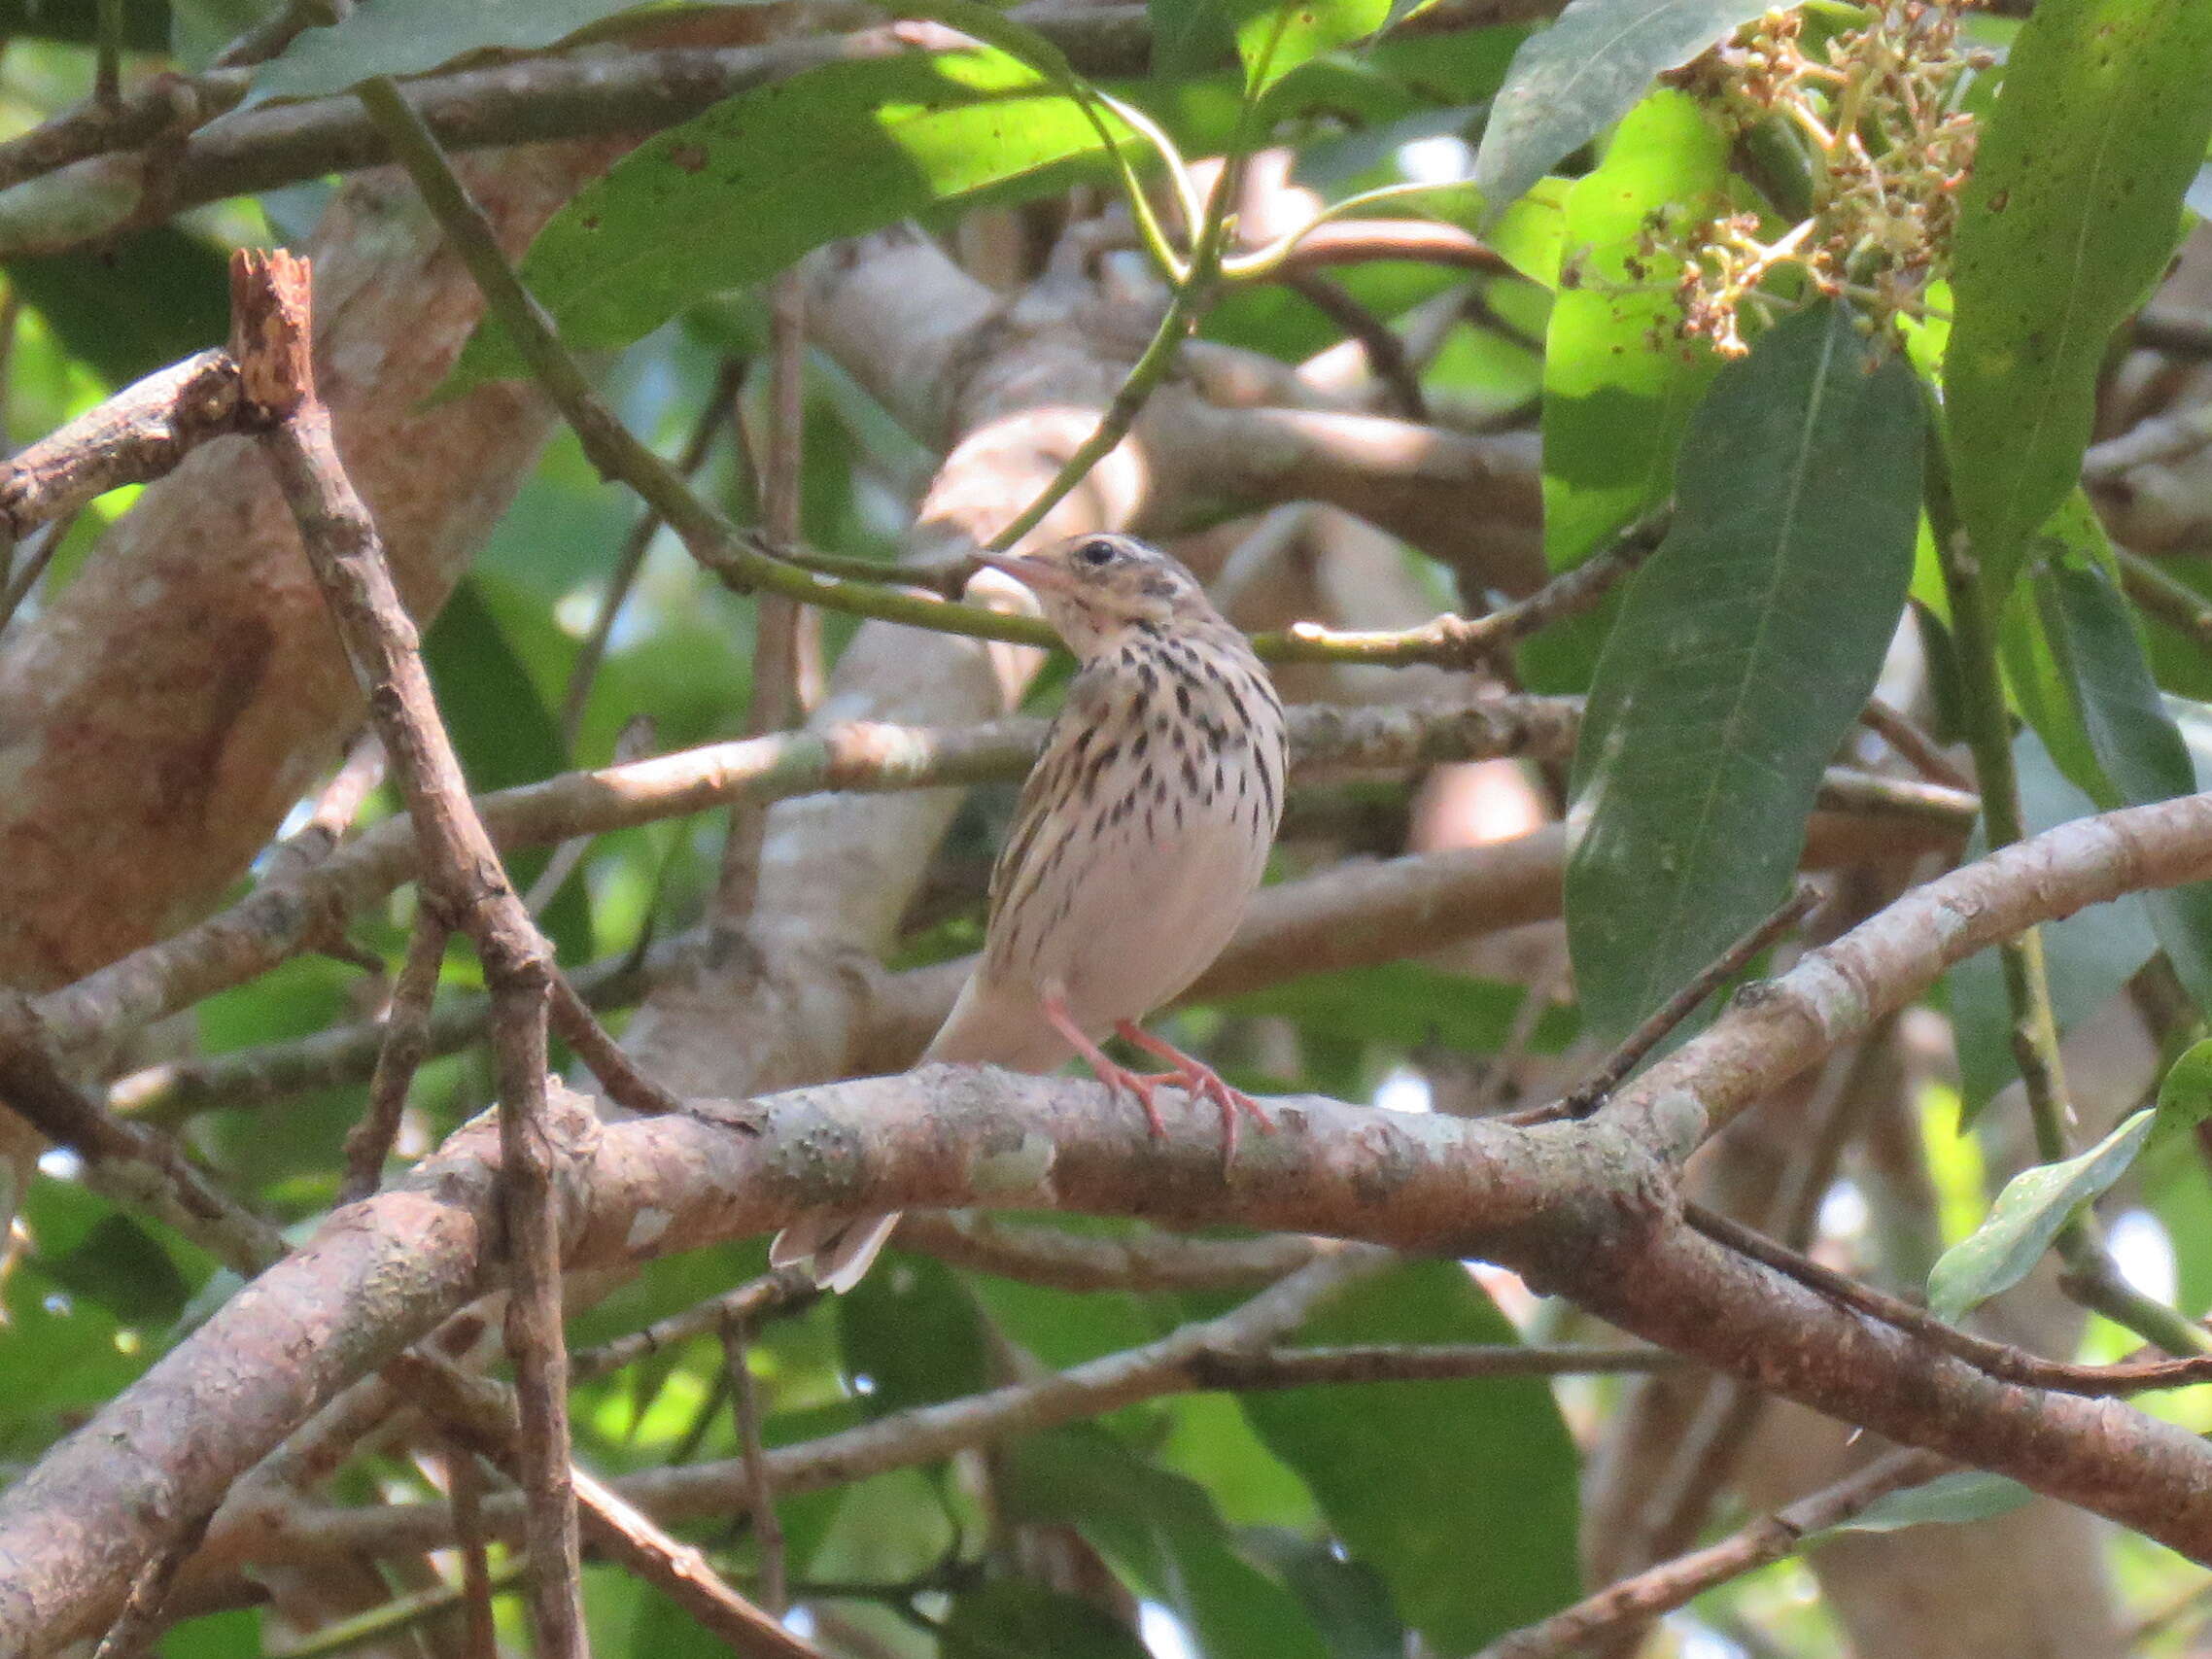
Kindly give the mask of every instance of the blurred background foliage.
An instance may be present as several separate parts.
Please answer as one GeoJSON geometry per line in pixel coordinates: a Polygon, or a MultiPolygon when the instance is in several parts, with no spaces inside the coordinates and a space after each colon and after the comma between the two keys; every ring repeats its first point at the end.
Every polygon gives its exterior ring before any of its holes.
{"type": "MultiPolygon", "coordinates": [[[[1960,735],[1941,579],[1923,536],[1915,377],[1889,358],[1898,395],[1858,432],[1792,429],[1838,352],[1800,271],[1745,307],[1752,355],[1735,363],[1684,327],[1669,241],[1732,213],[1774,239],[1797,213],[1754,124],[1729,124],[1694,74],[1652,81],[1761,10],[1702,4],[1687,33],[1533,169],[1517,203],[1404,205],[1481,231],[1501,259],[1483,271],[1398,259],[1337,268],[1330,282],[1414,356],[1427,418],[1461,431],[1541,430],[1547,561],[1572,567],[1650,505],[1769,525],[1786,455],[1824,442],[1849,463],[1772,570],[1831,598],[1774,622],[1780,670],[1726,670],[1667,700],[1631,674],[1711,600],[1756,597],[1724,532],[1701,573],[1663,552],[1648,580],[1531,642],[1518,680],[1636,707],[1641,817],[1615,812],[1569,868],[1568,918],[1423,960],[1312,976],[1175,1016],[1169,1028],[1245,1081],[1412,1110],[1486,1111],[1546,1097],[1771,904],[1794,868],[1813,783],[1833,753],[1887,765],[1849,726],[1871,678],[1948,740],[1960,735]],[[1803,684],[1838,691],[1825,712],[1773,697],[1771,746],[1719,755],[1689,703],[1803,684]],[[1741,806],[1783,759],[1807,774],[1752,829],[1695,843],[1672,781],[1741,806]],[[1804,364],[1761,335],[1768,312],[1804,318],[1804,364]],[[1859,566],[1876,509],[1889,512],[1884,570],[1859,566]],[[1683,893],[1678,913],[1652,899],[1658,867],[1683,893]]],[[[1574,1599],[1583,1581],[1577,1500],[1634,1385],[1610,1378],[1518,1378],[1172,1396],[1016,1441],[990,1454],[781,1501],[793,1591],[826,1648],[869,1655],[1459,1656],[1574,1599]],[[1112,1573],[1085,1599],[1004,1568],[1008,1536],[1069,1528],[1112,1573]]],[[[871,117],[910,93],[842,77],[785,101],[780,119],[855,145],[802,179],[725,105],[715,130],[652,143],[725,143],[763,175],[715,229],[610,176],[597,194],[662,237],[607,301],[599,247],[566,216],[524,263],[630,427],[671,458],[697,448],[696,487],[741,524],[756,520],[768,324],[762,277],[828,238],[923,211],[934,234],[1040,248],[1113,189],[1071,104],[987,53],[1068,131],[1000,156],[983,121],[890,168],[899,138],[871,117]],[[757,242],[755,270],[718,258],[728,236],[757,242]]],[[[486,790],[607,762],[637,721],[667,750],[743,731],[755,613],[657,533],[625,586],[613,574],[640,509],[557,436],[426,638],[430,665],[472,784],[486,790]]],[[[752,1332],[767,1443],[786,1444],[1135,1346],[1232,1304],[1211,1294],[1058,1293],[896,1253],[854,1295],[798,1305],[752,1332]]],[[[1982,1226],[2002,1180],[2030,1160],[1996,964],[1976,960],[1897,1024],[1887,1101],[1826,1172],[1810,1238],[1823,1259],[1908,1288],[1982,1226]]],[[[307,180],[61,255],[6,259],[0,440],[17,447],[226,332],[226,249],[299,237],[330,187],[307,180]]],[[[188,1331],[235,1283],[192,1248],[88,1194],[57,1153],[27,1196],[0,1331],[0,1474],[20,1469],[188,1331]]],[[[2163,738],[2112,735],[2096,698],[2119,679],[2169,704],[2201,769],[2212,682],[2200,639],[2128,610],[2098,634],[2111,585],[2031,595],[2028,584],[2119,569],[2092,515],[2043,522],[2072,490],[2078,449],[2016,534],[2052,542],[2003,619],[2023,809],[2030,831],[2174,784],[2132,784],[2163,738]]],[[[1267,93],[1263,140],[1277,196],[1340,201],[1365,189],[1468,178],[1534,18],[1369,34],[1381,18],[1343,5],[1306,8],[1312,53],[1267,93]]],[[[2195,1031],[2196,916],[2131,900],[2045,931],[2058,1020],[2075,1043],[2084,1145],[2144,1100],[2195,1031]]],[[[1589,747],[1576,772],[1518,762],[1306,792],[1277,873],[1529,829],[1593,794],[1589,747]]],[[[2119,323],[2174,252],[2173,214],[2091,253],[2101,274],[1959,266],[2014,308],[1980,334],[1983,422],[2028,397],[2102,399],[2100,433],[2195,407],[2202,365],[2168,358],[2163,378],[2098,334],[2086,385],[2028,387],[2003,344],[2093,285],[2119,323]]],[[[888,561],[936,458],[825,355],[808,356],[801,529],[809,544],[888,561]]],[[[615,971],[698,916],[716,877],[721,826],[682,819],[598,838],[540,911],[565,964],[615,971]]],[[[738,1453],[727,1356],[708,1333],[576,1387],[578,1455],[607,1475],[738,1453]]],[[[626,8],[557,6],[522,34],[461,0],[371,0],[357,31],[312,31],[262,72],[265,96],[308,96],[492,48],[545,48],[626,8]]],[[[1310,1342],[1502,1342],[1595,1335],[1589,1320],[1489,1269],[1404,1265],[1332,1301],[1297,1333],[1310,1342]]],[[[192,1109],[193,1152],[282,1224],[307,1227],[330,1205],[364,1083],[192,1109]]],[[[2212,1307],[2212,1200],[2197,1141],[2161,1138],[2102,1200],[2110,1244],[2137,1287],[2194,1322],[2212,1307]]],[[[1109,85],[1194,156],[1218,156],[1249,108],[1251,10],[1154,0],[1152,72],[1109,85]]],[[[174,1020],[143,1061],[253,1051],[376,1015],[388,976],[307,954],[174,1020]]],[[[1802,1558],[1714,1591],[1652,1639],[1659,1652],[1825,1655],[1846,1642],[1802,1558]]],[[[27,129],[89,92],[94,0],[0,6],[0,121],[27,129]]],[[[1011,810],[1012,785],[976,791],[898,950],[899,967],[949,959],[980,942],[983,873],[1011,810]]],[[[2098,1543],[2134,1652],[2201,1651],[2200,1571],[2118,1532],[2098,1543]]],[[[764,1268],[758,1241],[662,1261],[576,1315],[570,1338],[583,1350],[697,1304],[764,1268]]],[[[1204,313],[1199,335],[1298,366],[1346,346],[1344,321],[1281,282],[1229,284],[1204,313]]],[[[197,66],[260,11],[251,0],[132,0],[119,8],[125,82],[197,66]]],[[[636,1581],[595,1566],[586,1586],[597,1651],[674,1659],[714,1643],[636,1581]]],[[[400,1152],[418,1156],[490,1101],[486,1055],[466,1045],[420,1074],[400,1152]]],[[[242,1609],[186,1621],[162,1640],[169,1655],[335,1651],[242,1609]]],[[[426,1496],[432,1474],[399,1444],[367,1450],[338,1480],[340,1498],[426,1496]]],[[[12,627],[29,629],[133,491],[82,514],[12,627]]],[[[1973,16],[1958,105],[1987,107],[2019,23],[1973,16]]],[[[1393,600],[1474,605],[1414,549],[1391,550],[1393,600]]],[[[398,963],[412,912],[404,891],[350,933],[365,959],[398,963]]],[[[1921,369],[1938,360],[1952,294],[1940,279],[1901,314],[1921,369]]],[[[2180,591],[2212,592],[2198,530],[2147,548],[2180,591]]],[[[2160,110],[2169,131],[2133,136],[2147,179],[2204,135],[2193,113],[2160,110]]],[[[750,1529],[689,1529],[742,1581],[758,1567],[750,1529]]],[[[1825,0],[1802,16],[1809,53],[1870,15],[1825,0]]],[[[2082,1358],[2119,1358],[2140,1339],[2100,1315],[2078,1331],[2082,1358]]],[[[2201,1389],[2146,1402],[2195,1431],[2212,1429],[2201,1389]]],[[[2075,184],[2059,182],[2020,235],[2051,237],[2075,184]]],[[[1952,461],[1979,478],[2000,444],[1976,427],[1952,461]]],[[[2171,304],[2204,314],[2194,239],[2171,304]]],[[[478,989],[473,958],[453,950],[440,996],[478,989]]],[[[825,612],[821,651],[832,661],[852,625],[825,612]]],[[[1745,1512],[1742,1491],[1711,1505],[1707,1531],[1745,1512]]],[[[2123,544],[2134,529],[2107,492],[2096,501],[2123,544]]],[[[2032,29],[2096,9],[2047,5],[2032,29]]]]}

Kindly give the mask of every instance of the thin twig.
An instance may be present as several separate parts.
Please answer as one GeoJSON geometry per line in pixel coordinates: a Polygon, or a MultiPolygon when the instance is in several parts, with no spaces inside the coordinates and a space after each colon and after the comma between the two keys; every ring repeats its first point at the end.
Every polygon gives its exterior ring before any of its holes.
{"type": "Polygon", "coordinates": [[[1419,664],[1457,669],[1476,668],[1512,644],[1558,620],[1589,608],[1661,544],[1673,522],[1672,508],[1659,509],[1626,528],[1603,550],[1552,579],[1532,596],[1472,620],[1446,613],[1412,629],[1387,632],[1337,631],[1307,623],[1296,624],[1282,634],[1256,636],[1255,646],[1268,660],[1287,663],[1325,662],[1392,667],[1419,664]]]}
{"type": "Polygon", "coordinates": [[[141,1570],[121,1612],[94,1652],[93,1659],[136,1659],[157,1634],[161,1626],[163,1607],[179,1570],[204,1539],[215,1511],[211,1508],[198,1514],[170,1540],[166,1547],[141,1570]]]}
{"type": "Polygon", "coordinates": [[[238,431],[240,405],[237,368],[229,354],[212,349],[136,382],[0,465],[0,524],[18,538],[37,526],[81,509],[108,490],[163,477],[199,444],[238,431]]]}
{"type": "MultiPolygon", "coordinates": [[[[565,748],[573,749],[598,672],[604,663],[610,636],[654,538],[665,524],[660,514],[648,505],[630,529],[607,578],[607,586],[592,627],[579,647],[565,692],[561,727],[565,748]]],[[[692,478],[705,463],[714,437],[730,415],[745,365],[739,360],[725,360],[718,368],[713,386],[674,464],[679,477],[692,478]]]]}
{"type": "Polygon", "coordinates": [[[685,1111],[684,1101],[643,1073],[605,1029],[567,977],[556,971],[552,978],[550,1014],[553,1029],[602,1084],[613,1101],[631,1111],[649,1116],[685,1111]]]}
{"type": "Polygon", "coordinates": [[[331,615],[367,700],[380,740],[426,851],[427,877],[442,908],[477,947],[495,1008],[493,1023],[510,1280],[505,1331],[522,1404],[521,1463],[529,1511],[533,1614],[542,1655],[584,1659],[580,1557],[569,1445],[554,1164],[559,1152],[550,1122],[546,1070],[546,1002],[553,971],[550,950],[523,909],[472,803],[422,662],[417,632],[401,602],[379,536],[338,459],[311,367],[308,276],[305,264],[280,253],[237,255],[232,265],[233,337],[242,389],[331,615]]]}
{"type": "MultiPolygon", "coordinates": [[[[573,1471],[577,1497],[597,1549],[666,1594],[736,1652],[753,1659],[822,1659],[817,1650],[782,1627],[777,1619],[730,1588],[696,1548],[675,1539],[604,1483],[580,1469],[573,1471]]],[[[388,1369],[388,1375],[402,1381],[478,1454],[510,1474],[528,1476],[527,1428],[519,1421],[514,1391],[416,1352],[400,1356],[388,1369]]]]}
{"type": "Polygon", "coordinates": [[[751,1474],[747,1510],[759,1555],[758,1593],[762,1607],[779,1617],[788,1607],[786,1542],[776,1505],[766,1459],[758,1386],[749,1365],[747,1326],[742,1313],[726,1320],[720,1331],[740,1450],[751,1474]]]}
{"type": "MultiPolygon", "coordinates": [[[[461,1606],[474,1607],[467,1582],[437,1586],[393,1600],[333,1622],[289,1644],[264,1649],[264,1659],[328,1659],[374,1643],[392,1642],[411,1630],[461,1606]]],[[[528,1573],[528,1562],[516,1557],[489,1573],[485,1584],[487,1608],[490,1596],[519,1587],[528,1573]]],[[[468,1659],[499,1659],[496,1642],[491,1648],[468,1647],[468,1659]]]]}
{"type": "Polygon", "coordinates": [[[457,1441],[449,1441],[445,1449],[449,1495],[453,1504],[462,1573],[459,1587],[466,1612],[465,1648],[468,1659],[499,1659],[493,1602],[494,1588],[482,1517],[483,1477],[474,1452],[457,1441]]]}
{"type": "Polygon", "coordinates": [[[286,1247],[278,1230],[237,1203],[190,1163],[173,1141],[157,1130],[115,1121],[74,1086],[55,1062],[34,1012],[19,995],[0,991],[0,1101],[52,1141],[79,1154],[86,1187],[155,1216],[248,1277],[284,1257],[286,1247]]]}
{"type": "Polygon", "coordinates": [[[1718,1543],[1617,1582],[1538,1623],[1508,1634],[1484,1648],[1476,1659],[1552,1659],[1583,1647],[1613,1631],[1641,1623],[1684,1605],[1707,1590],[1794,1553],[1810,1536],[1848,1521],[1889,1493],[1931,1480],[1953,1466],[1938,1455],[1918,1451],[1895,1451],[1852,1475],[1756,1521],[1718,1543]]]}
{"type": "Polygon", "coordinates": [[[2212,644],[2212,602],[2171,574],[2160,562],[2125,548],[2116,548],[2123,587],[2129,598],[2147,614],[2203,644],[2212,644]]]}
{"type": "MultiPolygon", "coordinates": [[[[778,546],[799,540],[804,461],[806,306],[804,280],[795,269],[778,279],[773,292],[765,452],[755,466],[765,533],[778,546]]],[[[751,689],[743,729],[750,737],[789,728],[802,711],[798,682],[801,607],[789,598],[764,593],[756,596],[751,689]]],[[[753,910],[768,812],[762,805],[741,804],[732,811],[724,841],[710,921],[715,927],[740,927],[753,910]]]]}
{"type": "Polygon", "coordinates": [[[1921,1309],[1849,1278],[1774,1241],[1727,1216],[1693,1202],[1684,1204],[1684,1221],[1715,1242],[1792,1279],[1832,1301],[1914,1336],[2001,1381],[2071,1395],[2112,1398],[2212,1381],[2212,1355],[2093,1365],[2052,1361],[1959,1331],[1921,1309]]]}
{"type": "Polygon", "coordinates": [[[1616,1089],[1642,1061],[1715,991],[1811,912],[1819,899],[1819,888],[1808,882],[1799,882],[1788,899],[1739,939],[1676,991],[1614,1049],[1588,1078],[1556,1104],[1511,1118],[1514,1123],[1536,1123],[1586,1116],[1616,1089]]]}
{"type": "Polygon", "coordinates": [[[803,1270],[792,1268],[773,1270],[707,1302],[669,1317],[639,1331],[593,1349],[579,1350],[572,1358],[572,1372],[578,1383],[596,1380],[681,1341],[723,1329],[734,1320],[752,1325],[767,1315],[799,1309],[812,1304],[822,1294],[803,1270]]]}
{"type": "Polygon", "coordinates": [[[374,1192],[380,1185],[383,1165],[397,1136],[411,1081],[427,1053],[430,1019],[451,927],[436,904],[426,899],[417,909],[401,969],[393,989],[385,1021],[385,1036],[370,1082],[368,1102],[363,1118],[347,1135],[344,1144],[346,1170],[335,1200],[340,1204],[355,1202],[374,1192]]]}
{"type": "Polygon", "coordinates": [[[17,550],[16,563],[9,570],[4,589],[0,589],[0,629],[5,629],[34,591],[76,522],[77,513],[73,511],[39,527],[17,550]]]}
{"type": "MultiPolygon", "coordinates": [[[[525,895],[524,905],[534,917],[539,916],[581,864],[594,843],[590,836],[576,836],[559,844],[525,895]]],[[[626,721],[617,736],[609,761],[616,766],[647,757],[654,745],[658,725],[650,715],[637,714],[626,721]]]]}
{"type": "Polygon", "coordinates": [[[1397,332],[1337,283],[1311,270],[1285,272],[1282,284],[1313,306],[1362,347],[1369,372],[1388,393],[1395,412],[1408,419],[1426,424],[1431,418],[1419,375],[1397,332]]]}
{"type": "Polygon", "coordinates": [[[1971,792],[1975,786],[1971,775],[1955,764],[1918,724],[1879,697],[1871,697],[1860,714],[1860,722],[1880,737],[1899,756],[1930,781],[1951,789],[1971,792]]]}

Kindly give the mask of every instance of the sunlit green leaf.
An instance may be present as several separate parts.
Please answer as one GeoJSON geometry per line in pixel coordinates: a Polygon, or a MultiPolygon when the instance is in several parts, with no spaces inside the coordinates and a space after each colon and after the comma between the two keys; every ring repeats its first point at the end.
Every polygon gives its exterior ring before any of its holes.
{"type": "Polygon", "coordinates": [[[2157,1132],[2160,1138],[2185,1131],[2212,1118],[2212,1037],[2196,1041],[2176,1059],[2160,1083],[2157,1104],[2157,1132]]]}
{"type": "Polygon", "coordinates": [[[2097,382],[2112,331],[2137,305],[2164,266],[2180,233],[2183,195],[2212,136],[2212,9],[2193,0],[2043,0],[2022,27],[2007,57],[2001,91],[1983,127],[1973,174],[1965,189],[1954,263],[1954,323],[1947,368],[1947,403],[1957,501],[1985,578],[2001,604],[2034,534],[2075,485],[2091,428],[2097,382]]]}
{"type": "Polygon", "coordinates": [[[1787,896],[1820,773],[1864,705],[1898,622],[1910,574],[1918,506],[1920,403],[1910,369],[1896,357],[1877,357],[1844,311],[1821,305],[1782,323],[1717,379],[1682,443],[1675,529],[1633,579],[1599,666],[1578,745],[1566,894],[1570,942],[1586,1018],[1602,1040],[1618,1039],[1787,896]]]}
{"type": "Polygon", "coordinates": [[[1329,51],[1370,35],[1383,24],[1389,10],[1389,0],[1282,0],[1243,19],[1236,30],[1239,53],[1246,66],[1248,88],[1254,93],[1264,91],[1301,65],[1329,51]]]}
{"type": "Polygon", "coordinates": [[[1790,10],[1770,0],[1570,0],[1552,26],[1530,37],[1516,53],[1477,152],[1473,178],[1494,217],[1539,178],[1628,112],[1644,95],[1657,74],[1683,64],[1767,10],[1790,10]]]}
{"type": "Polygon", "coordinates": [[[2156,1113],[2146,1109],[2133,1114],[2093,1148],[2072,1158],[2024,1170],[2006,1184],[1986,1222],[1973,1234],[1942,1255],[1928,1276],[1929,1309],[1939,1318],[1953,1322],[2025,1277],[2068,1220],[2121,1178],[2150,1137],[2156,1113]]]}
{"type": "MultiPolygon", "coordinates": [[[[1671,286],[1656,280],[1642,253],[1653,215],[1703,216],[1720,208],[1726,179],[1727,140],[1706,112],[1684,93],[1663,88],[1641,102],[1621,124],[1595,172],[1564,188],[1564,211],[1550,227],[1537,195],[1523,198],[1497,227],[1507,246],[1524,248],[1522,268],[1542,279],[1541,268],[1527,262],[1552,234],[1558,238],[1557,292],[1547,320],[1543,358],[1543,532],[1547,563],[1556,570],[1578,564],[1640,513],[1669,498],[1683,432],[1719,362],[1705,343],[1677,338],[1682,308],[1671,286]]],[[[1545,630],[1522,646],[1518,665],[1532,688],[1583,692],[1617,608],[1616,601],[1545,630]]],[[[1543,193],[1562,188],[1546,180],[1543,193]]]]}
{"type": "MultiPolygon", "coordinates": [[[[639,147],[562,210],[529,250],[521,274],[573,347],[613,347],[639,339],[696,299],[770,276],[816,246],[886,226],[934,207],[1040,192],[1100,174],[1104,142],[1081,110],[1035,70],[999,51],[975,50],[836,63],[729,99],[639,147]]],[[[517,371],[518,362],[495,327],[478,328],[454,374],[456,385],[517,371]]]]}

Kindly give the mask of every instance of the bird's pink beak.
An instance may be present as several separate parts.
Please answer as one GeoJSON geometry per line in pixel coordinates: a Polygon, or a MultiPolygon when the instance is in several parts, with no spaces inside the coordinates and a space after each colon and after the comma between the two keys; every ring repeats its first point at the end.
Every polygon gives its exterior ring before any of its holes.
{"type": "Polygon", "coordinates": [[[1037,592],[1067,591],[1074,585],[1067,572],[1049,561],[1028,555],[1013,555],[990,552],[982,552],[976,555],[978,563],[1005,573],[1037,592]]]}

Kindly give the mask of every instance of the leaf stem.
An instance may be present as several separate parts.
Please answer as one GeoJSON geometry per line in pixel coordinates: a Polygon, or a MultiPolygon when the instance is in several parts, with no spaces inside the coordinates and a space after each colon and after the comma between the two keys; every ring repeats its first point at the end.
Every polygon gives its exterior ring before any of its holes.
{"type": "MultiPolygon", "coordinates": [[[[1954,506],[1945,428],[1931,390],[1923,383],[1931,428],[1925,500],[1949,603],[1967,741],[1973,756],[1990,852],[2022,840],[2025,834],[1989,590],[1954,506]]],[[[2039,1161],[2055,1163],[2069,1155],[2071,1114],[2042,933],[2033,927],[1998,947],[2012,1027],[2012,1043],[2027,1098],[2039,1161]]],[[[2063,1282],[2070,1296],[2170,1353],[2191,1355],[2212,1347],[2207,1332],[2172,1309],[2129,1287],[2112,1264],[2088,1211],[2068,1221],[2055,1244],[2068,1270],[2063,1282]]]]}

